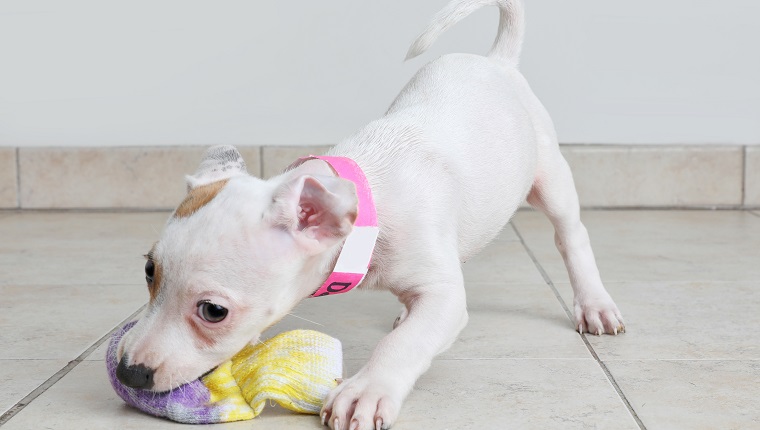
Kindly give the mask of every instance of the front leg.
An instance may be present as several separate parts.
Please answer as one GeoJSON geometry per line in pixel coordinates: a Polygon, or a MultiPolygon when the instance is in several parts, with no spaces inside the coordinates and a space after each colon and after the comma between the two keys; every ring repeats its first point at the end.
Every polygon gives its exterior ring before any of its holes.
{"type": "Polygon", "coordinates": [[[428,369],[434,356],[447,349],[467,322],[466,301],[461,270],[452,282],[428,284],[406,290],[398,296],[408,309],[408,314],[402,323],[380,341],[367,364],[354,375],[341,383],[326,398],[321,412],[322,424],[326,423],[335,430],[389,429],[396,419],[403,401],[420,375],[428,369]]]}

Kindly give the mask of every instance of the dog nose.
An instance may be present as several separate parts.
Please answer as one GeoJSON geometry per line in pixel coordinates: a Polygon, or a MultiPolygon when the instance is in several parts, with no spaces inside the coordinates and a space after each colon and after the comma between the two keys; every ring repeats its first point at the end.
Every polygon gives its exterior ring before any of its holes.
{"type": "Polygon", "coordinates": [[[126,355],[122,357],[117,367],[116,372],[117,379],[125,385],[132,388],[149,389],[153,387],[154,382],[153,380],[154,370],[142,364],[127,366],[127,357],[126,355]]]}

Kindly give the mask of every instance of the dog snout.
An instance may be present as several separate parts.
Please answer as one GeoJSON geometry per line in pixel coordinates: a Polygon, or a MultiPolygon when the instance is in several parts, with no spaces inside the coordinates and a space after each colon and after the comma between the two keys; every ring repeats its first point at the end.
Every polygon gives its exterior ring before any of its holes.
{"type": "Polygon", "coordinates": [[[116,375],[119,380],[125,385],[132,388],[145,389],[153,388],[154,382],[153,376],[156,371],[142,364],[131,365],[127,365],[128,359],[126,355],[124,355],[117,366],[116,375]]]}

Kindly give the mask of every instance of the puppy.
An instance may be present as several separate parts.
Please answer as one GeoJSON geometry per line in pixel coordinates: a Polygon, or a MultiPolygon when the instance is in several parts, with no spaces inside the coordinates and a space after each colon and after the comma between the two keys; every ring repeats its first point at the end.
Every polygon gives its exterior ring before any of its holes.
{"type": "MultiPolygon", "coordinates": [[[[555,229],[555,243],[565,262],[574,293],[575,328],[581,332],[616,334],[624,329],[621,314],[603,286],[585,228],[579,217],[579,204],[570,169],[561,154],[550,117],[517,68],[523,35],[523,6],[520,0],[453,0],[412,45],[408,58],[421,54],[443,31],[482,5],[497,5],[500,11],[499,32],[489,55],[450,54],[425,65],[409,82],[385,114],[333,148],[328,154],[353,160],[363,172],[374,200],[378,235],[372,259],[360,287],[385,289],[396,295],[404,307],[395,327],[377,346],[367,364],[329,393],[320,418],[334,429],[387,429],[395,422],[402,402],[434,357],[450,346],[468,320],[461,264],[494,239],[524,199],[548,216],[555,229]]],[[[146,312],[119,345],[122,383],[163,392],[196,378],[225,361],[321,287],[333,271],[348,237],[353,233],[361,204],[356,182],[339,176],[338,171],[319,158],[302,161],[281,175],[266,181],[247,175],[241,155],[230,146],[210,148],[194,176],[188,176],[188,195],[169,219],[159,240],[150,251],[145,269],[150,298],[146,312]]]]}

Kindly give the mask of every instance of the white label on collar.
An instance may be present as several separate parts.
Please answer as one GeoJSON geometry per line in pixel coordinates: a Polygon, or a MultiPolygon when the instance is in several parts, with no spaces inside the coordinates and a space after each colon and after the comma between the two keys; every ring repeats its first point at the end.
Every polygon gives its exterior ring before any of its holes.
{"type": "Polygon", "coordinates": [[[367,226],[359,227],[355,226],[351,234],[347,237],[333,272],[366,274],[372,255],[379,230],[378,227],[367,226]]]}

